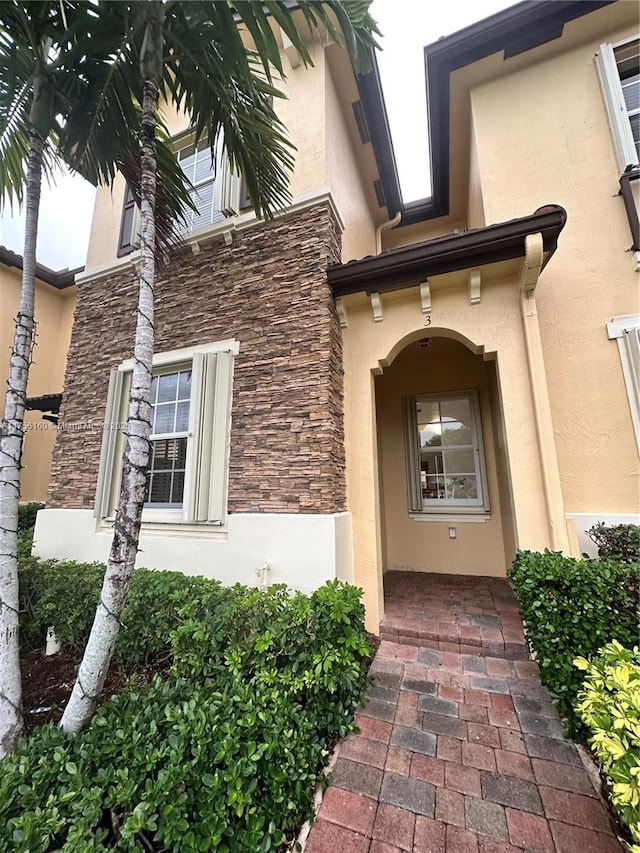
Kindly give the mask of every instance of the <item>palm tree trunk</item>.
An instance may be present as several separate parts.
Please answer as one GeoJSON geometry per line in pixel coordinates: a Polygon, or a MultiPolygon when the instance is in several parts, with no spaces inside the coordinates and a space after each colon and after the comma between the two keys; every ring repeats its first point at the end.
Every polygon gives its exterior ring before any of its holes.
{"type": "Polygon", "coordinates": [[[12,753],[23,730],[22,699],[19,647],[19,585],[17,559],[17,540],[21,458],[24,436],[24,418],[28,379],[34,332],[36,246],[43,156],[43,140],[33,129],[30,133],[30,150],[27,169],[26,214],[21,295],[19,309],[15,321],[15,334],[7,386],[4,417],[0,439],[0,758],[12,753]]]}
{"type": "Polygon", "coordinates": [[[78,732],[90,722],[105,681],[120,625],[120,620],[135,567],[145,492],[150,450],[150,397],[154,343],[155,221],[156,164],[156,121],[159,90],[155,82],[145,79],[143,94],[142,140],[141,241],[141,260],[138,308],[128,424],[118,508],[116,514],[113,539],[99,603],[73,691],[60,723],[65,731],[78,732]]]}

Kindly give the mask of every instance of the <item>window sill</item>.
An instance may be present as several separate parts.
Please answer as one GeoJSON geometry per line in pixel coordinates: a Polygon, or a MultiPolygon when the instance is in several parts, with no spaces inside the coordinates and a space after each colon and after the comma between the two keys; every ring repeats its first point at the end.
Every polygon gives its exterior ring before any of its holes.
{"type": "MultiPolygon", "coordinates": [[[[220,539],[226,539],[228,535],[228,529],[226,523],[183,521],[174,515],[161,517],[157,510],[152,518],[143,516],[141,527],[141,535],[161,536],[165,535],[173,537],[220,539]]],[[[103,518],[100,524],[100,529],[104,532],[112,532],[115,518],[103,518]]]]}
{"type": "Polygon", "coordinates": [[[460,523],[482,523],[491,520],[491,513],[483,511],[465,512],[457,512],[455,511],[442,513],[427,511],[421,512],[410,512],[408,517],[414,521],[427,522],[440,522],[447,523],[451,522],[460,523]]]}

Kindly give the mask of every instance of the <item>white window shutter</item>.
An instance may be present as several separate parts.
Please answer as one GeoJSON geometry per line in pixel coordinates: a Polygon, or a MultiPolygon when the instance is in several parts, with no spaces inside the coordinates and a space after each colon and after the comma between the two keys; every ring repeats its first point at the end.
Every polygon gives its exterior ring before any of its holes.
{"type": "Polygon", "coordinates": [[[636,412],[640,412],[640,327],[633,327],[623,331],[623,339],[627,348],[630,384],[629,392],[635,401],[636,412]]]}
{"type": "Polygon", "coordinates": [[[620,172],[625,172],[638,165],[638,157],[629,120],[615,57],[611,44],[604,44],[600,46],[595,58],[596,65],[600,80],[615,152],[620,172]]]}
{"type": "Polygon", "coordinates": [[[98,518],[106,518],[111,515],[117,503],[123,451],[131,381],[131,374],[114,369],[110,374],[105,415],[102,446],[99,465],[96,498],[94,506],[94,516],[98,518]]]}
{"type": "Polygon", "coordinates": [[[184,521],[197,521],[222,522],[226,511],[226,493],[229,431],[232,383],[233,353],[223,351],[194,354],[192,369],[192,389],[183,510],[184,521]]]}
{"type": "Polygon", "coordinates": [[[212,436],[209,492],[208,493],[208,522],[223,522],[226,511],[226,499],[228,472],[228,453],[231,412],[233,369],[233,354],[227,350],[217,353],[215,364],[215,391],[213,403],[212,436]]]}
{"type": "Polygon", "coordinates": [[[140,247],[141,224],[141,214],[140,209],[137,204],[134,206],[131,230],[130,243],[133,247],[138,248],[140,247]]]}
{"type": "Polygon", "coordinates": [[[183,509],[184,521],[207,521],[206,496],[208,492],[210,465],[209,466],[213,413],[213,388],[215,384],[215,367],[216,353],[195,353],[193,357],[192,370],[192,382],[189,425],[189,438],[187,450],[183,509]]]}
{"type": "Polygon", "coordinates": [[[233,216],[238,214],[240,201],[240,178],[231,172],[229,161],[221,144],[219,149],[216,173],[216,205],[215,209],[220,211],[226,216],[233,216]]]}

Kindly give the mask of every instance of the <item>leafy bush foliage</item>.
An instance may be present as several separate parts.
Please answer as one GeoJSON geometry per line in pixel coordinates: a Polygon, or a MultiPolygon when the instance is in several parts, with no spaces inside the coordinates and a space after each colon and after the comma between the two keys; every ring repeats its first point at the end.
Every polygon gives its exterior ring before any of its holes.
{"type": "Polygon", "coordinates": [[[575,659],[575,665],[582,674],[586,673],[583,689],[579,692],[576,712],[590,731],[589,742],[606,776],[612,802],[630,831],[635,844],[632,850],[640,853],[640,649],[636,646],[632,652],[614,640],[602,648],[598,656],[590,662],[583,657],[575,659]]]}
{"type": "Polygon", "coordinates": [[[366,679],[364,661],[370,653],[359,589],[333,581],[308,596],[299,593],[290,597],[285,586],[273,586],[265,593],[239,585],[227,590],[217,589],[208,600],[195,600],[179,612],[185,622],[171,635],[175,674],[199,681],[218,678],[226,672],[262,688],[274,688],[312,714],[315,721],[317,736],[327,741],[332,737],[345,735],[356,704],[362,699],[366,679]]]}
{"type": "Polygon", "coordinates": [[[20,503],[18,513],[18,531],[32,531],[35,525],[37,512],[45,506],[43,503],[33,502],[21,504],[20,503]]]}
{"type": "Polygon", "coordinates": [[[636,563],[640,561],[640,526],[631,524],[621,524],[608,527],[601,521],[586,532],[598,547],[599,558],[628,563],[636,563]]]}
{"type": "MultiPolygon", "coordinates": [[[[144,690],[132,682],[123,693],[101,706],[89,730],[69,738],[53,726],[41,726],[13,757],[0,763],[0,851],[85,853],[91,851],[267,851],[280,849],[292,840],[300,823],[312,813],[314,785],[327,761],[331,745],[352,729],[354,708],[363,701],[368,683],[367,660],[370,653],[359,589],[334,581],[308,596],[287,594],[285,586],[273,587],[264,593],[238,585],[227,589],[217,581],[170,572],[136,570],[115,651],[123,662],[133,664],[164,656],[174,663],[168,680],[158,677],[144,690]]],[[[21,564],[21,590],[25,607],[24,621],[35,634],[51,624],[66,643],[80,644],[88,632],[98,598],[104,566],[28,559],[21,564]]]]}
{"type": "MultiPolygon", "coordinates": [[[[20,561],[21,625],[21,643],[30,648],[43,646],[48,626],[53,626],[55,634],[63,645],[82,649],[88,637],[99,599],[105,568],[104,564],[93,564],[22,557],[20,561]]],[[[134,666],[169,652],[171,630],[179,624],[178,609],[195,598],[222,588],[219,582],[201,577],[189,577],[180,572],[156,572],[140,568],[134,574],[114,654],[123,665],[134,666]]]]}
{"type": "Polygon", "coordinates": [[[0,849],[35,853],[56,850],[72,853],[113,850],[250,851],[276,850],[293,837],[296,827],[311,811],[315,780],[327,757],[314,736],[314,720],[275,688],[259,688],[228,677],[221,685],[208,682],[198,685],[183,679],[164,682],[158,677],[145,692],[128,689],[101,707],[90,729],[72,738],[50,725],[40,728],[29,741],[23,742],[16,755],[0,765],[0,849]]]}
{"type": "Polygon", "coordinates": [[[582,680],[572,663],[577,656],[587,657],[596,654],[602,646],[614,639],[630,647],[637,639],[640,566],[599,560],[577,560],[556,552],[525,552],[519,552],[509,572],[509,578],[518,598],[529,641],[535,652],[540,668],[542,681],[551,690],[569,735],[584,740],[585,731],[573,708],[582,680]]]}

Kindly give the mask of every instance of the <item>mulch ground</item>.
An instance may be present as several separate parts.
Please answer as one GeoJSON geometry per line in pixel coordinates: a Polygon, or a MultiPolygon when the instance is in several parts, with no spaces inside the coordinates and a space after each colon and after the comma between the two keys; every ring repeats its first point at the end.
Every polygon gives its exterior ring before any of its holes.
{"type": "MultiPolygon", "coordinates": [[[[64,650],[54,655],[47,656],[41,651],[33,651],[21,659],[24,716],[27,733],[31,733],[36,727],[49,722],[59,722],[74,685],[76,674],[81,658],[81,652],[73,650],[64,650]]],[[[147,684],[156,672],[163,672],[164,668],[154,663],[141,666],[133,672],[125,672],[115,661],[110,668],[100,699],[99,705],[121,691],[130,678],[135,678],[139,684],[147,684]]]]}
{"type": "MultiPolygon", "coordinates": [[[[25,655],[21,662],[24,716],[26,732],[30,734],[36,727],[49,722],[59,722],[74,685],[76,674],[81,658],[81,652],[74,650],[64,650],[54,655],[48,656],[39,650],[25,655]]],[[[101,696],[99,704],[121,691],[129,679],[135,678],[139,684],[148,684],[154,674],[166,672],[166,662],[159,661],[140,666],[133,672],[123,670],[116,662],[112,663],[101,696]]],[[[368,667],[375,656],[380,640],[370,633],[369,638],[373,653],[367,662],[368,667]]]]}

